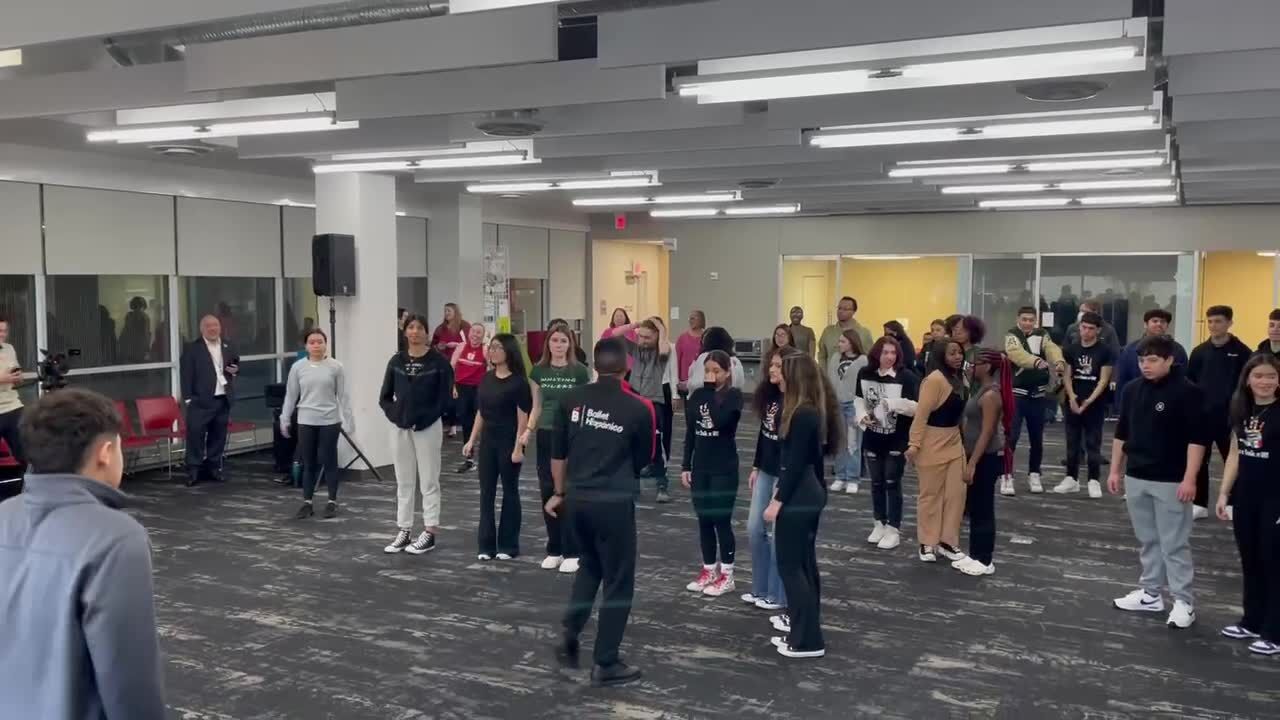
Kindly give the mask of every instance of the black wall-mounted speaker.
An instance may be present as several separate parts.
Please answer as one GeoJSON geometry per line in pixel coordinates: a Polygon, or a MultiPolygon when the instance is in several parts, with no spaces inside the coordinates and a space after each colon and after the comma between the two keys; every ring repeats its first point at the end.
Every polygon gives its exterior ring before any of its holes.
{"type": "Polygon", "coordinates": [[[334,297],[355,296],[356,290],[354,236],[338,234],[320,234],[313,237],[312,245],[313,281],[314,293],[318,296],[334,297]]]}

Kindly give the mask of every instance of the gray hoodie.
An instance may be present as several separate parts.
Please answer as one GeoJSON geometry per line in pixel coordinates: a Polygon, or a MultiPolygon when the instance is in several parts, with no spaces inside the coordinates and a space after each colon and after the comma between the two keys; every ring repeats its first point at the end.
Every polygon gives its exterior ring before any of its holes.
{"type": "Polygon", "coordinates": [[[24,494],[0,505],[0,662],[0,718],[25,718],[162,720],[166,715],[162,684],[162,667],[156,631],[149,541],[144,527],[120,509],[127,498],[122,492],[79,475],[27,475],[24,494]]]}

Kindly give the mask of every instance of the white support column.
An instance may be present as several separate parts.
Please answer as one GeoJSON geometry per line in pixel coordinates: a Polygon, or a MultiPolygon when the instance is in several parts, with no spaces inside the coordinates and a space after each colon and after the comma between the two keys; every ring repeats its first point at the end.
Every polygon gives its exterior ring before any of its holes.
{"type": "MultiPolygon", "coordinates": [[[[475,320],[483,317],[483,229],[481,199],[473,196],[459,195],[445,203],[431,207],[427,253],[429,314],[440,314],[445,303],[453,302],[459,305],[464,317],[475,320]]],[[[491,335],[494,328],[486,328],[491,335]]]]}
{"type": "MultiPolygon", "coordinates": [[[[392,329],[397,306],[396,180],[391,176],[362,173],[342,173],[316,175],[316,232],[349,234],[355,237],[355,260],[356,296],[336,299],[336,357],[343,363],[350,388],[356,427],[355,440],[371,462],[378,467],[390,465],[389,426],[378,405],[378,394],[388,358],[397,350],[392,329]]],[[[345,464],[353,455],[350,446],[344,441],[339,443],[340,461],[345,464]]],[[[318,322],[321,327],[328,327],[328,301],[322,300],[318,322]]]]}

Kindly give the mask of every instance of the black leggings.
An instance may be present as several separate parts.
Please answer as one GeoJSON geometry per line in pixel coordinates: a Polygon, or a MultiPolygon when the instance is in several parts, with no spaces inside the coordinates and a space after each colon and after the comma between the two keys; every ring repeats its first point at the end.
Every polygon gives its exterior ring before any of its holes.
{"type": "Polygon", "coordinates": [[[455,385],[459,397],[454,401],[455,415],[462,427],[464,443],[470,440],[471,433],[473,428],[478,406],[477,401],[478,386],[466,385],[455,385]]]}
{"type": "Polygon", "coordinates": [[[19,431],[22,409],[20,408],[0,415],[0,438],[5,441],[13,457],[18,462],[18,466],[12,470],[12,479],[0,478],[0,501],[21,493],[23,485],[23,477],[25,470],[25,455],[19,431]]]}
{"type": "Polygon", "coordinates": [[[492,556],[496,553],[504,553],[516,557],[519,553],[519,537],[521,522],[521,506],[519,494],[519,475],[521,464],[513,463],[511,457],[515,443],[515,428],[487,425],[482,432],[478,450],[478,473],[481,491],[478,536],[478,553],[492,556]],[[495,534],[495,504],[499,479],[503,490],[503,500],[495,534]]]}
{"type": "Polygon", "coordinates": [[[1002,453],[985,453],[976,465],[973,483],[968,486],[965,510],[969,517],[969,555],[984,564],[990,565],[993,557],[996,531],[995,506],[994,500],[996,483],[1004,468],[1004,461],[1002,453]]]}
{"type": "Polygon", "coordinates": [[[562,503],[555,516],[550,515],[543,509],[554,493],[554,482],[551,471],[551,461],[553,437],[553,430],[538,429],[536,435],[537,470],[541,494],[541,510],[547,534],[546,554],[550,556],[559,556],[570,558],[578,558],[577,543],[572,532],[571,525],[566,519],[567,505],[562,503]]]}
{"type": "Polygon", "coordinates": [[[304,501],[312,499],[321,474],[323,473],[328,490],[328,499],[336,502],[339,485],[339,470],[337,458],[337,447],[341,424],[320,426],[306,425],[298,425],[298,439],[299,457],[303,466],[303,489],[304,501]]]}
{"type": "Polygon", "coordinates": [[[693,471],[691,481],[691,495],[698,522],[701,553],[704,565],[716,564],[718,546],[721,564],[734,565],[736,551],[736,542],[731,522],[737,494],[739,481],[737,473],[709,473],[693,471]]]}

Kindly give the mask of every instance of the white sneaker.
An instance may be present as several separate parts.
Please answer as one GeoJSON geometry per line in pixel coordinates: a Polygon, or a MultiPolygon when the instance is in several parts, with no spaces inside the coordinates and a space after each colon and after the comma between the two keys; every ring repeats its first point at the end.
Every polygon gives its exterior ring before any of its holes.
{"type": "Polygon", "coordinates": [[[579,568],[579,558],[566,558],[562,564],[558,567],[558,572],[564,574],[572,574],[577,572],[579,568]]]}
{"type": "Polygon", "coordinates": [[[935,552],[949,560],[956,561],[965,559],[968,556],[962,551],[957,548],[951,547],[944,543],[940,543],[935,548],[935,552]]]}
{"type": "Polygon", "coordinates": [[[886,526],[883,522],[876,521],[873,529],[867,538],[867,543],[874,544],[878,544],[884,536],[886,531],[886,526]]]}
{"type": "Polygon", "coordinates": [[[919,547],[918,556],[920,561],[928,563],[934,563],[938,560],[933,547],[923,545],[919,547]]]}
{"type": "Polygon", "coordinates": [[[757,608],[768,611],[774,611],[784,609],[785,606],[777,602],[771,601],[766,598],[757,598],[754,604],[757,608]]]}
{"type": "Polygon", "coordinates": [[[718,579],[720,574],[718,566],[710,568],[704,566],[697,577],[691,582],[686,585],[686,590],[692,592],[701,592],[705,588],[718,579]]]}
{"type": "Polygon", "coordinates": [[[1088,496],[1092,499],[1099,499],[1103,497],[1103,490],[1100,481],[1096,480],[1089,480],[1087,484],[1088,490],[1088,496]]]}
{"type": "Polygon", "coordinates": [[[789,633],[790,627],[789,616],[785,614],[770,616],[770,625],[776,630],[783,633],[789,633]]]}
{"type": "Polygon", "coordinates": [[[1044,491],[1040,473],[1031,473],[1028,477],[1028,481],[1030,492],[1037,494],[1045,492],[1044,491]]]}
{"type": "Polygon", "coordinates": [[[1000,478],[1000,494],[1004,496],[1016,496],[1016,491],[1012,476],[1005,475],[1000,478]]]}
{"type": "Polygon", "coordinates": [[[486,553],[481,553],[477,555],[477,559],[482,562],[487,562],[492,560],[492,556],[486,553]]]}
{"type": "Polygon", "coordinates": [[[1197,505],[1193,505],[1193,520],[1199,520],[1204,519],[1209,517],[1209,512],[1207,508],[1197,505]]]}
{"type": "Polygon", "coordinates": [[[498,553],[496,556],[497,559],[501,561],[509,561],[513,559],[512,555],[505,553],[498,553]]]}
{"type": "Polygon", "coordinates": [[[900,533],[898,529],[891,526],[886,526],[885,534],[876,547],[880,549],[887,550],[898,547],[900,543],[900,533]]]}
{"type": "Polygon", "coordinates": [[[846,484],[844,481],[836,480],[831,483],[830,488],[829,488],[831,492],[838,493],[843,492],[845,488],[846,484]]]}
{"type": "Polygon", "coordinates": [[[703,588],[702,593],[707,596],[716,597],[732,592],[736,589],[732,568],[726,571],[722,570],[716,580],[703,588]]]}
{"type": "Polygon", "coordinates": [[[741,595],[740,598],[742,602],[748,605],[755,605],[757,601],[764,598],[758,598],[753,593],[748,592],[741,595]]]}
{"type": "Polygon", "coordinates": [[[1175,600],[1171,611],[1167,620],[1167,625],[1172,628],[1179,629],[1185,629],[1191,626],[1195,621],[1196,617],[1194,609],[1191,605],[1181,600],[1175,600]]]}
{"type": "Polygon", "coordinates": [[[1144,589],[1137,589],[1123,597],[1113,600],[1114,607],[1127,611],[1160,612],[1164,610],[1163,600],[1161,596],[1148,594],[1144,589]]]}
{"type": "Polygon", "coordinates": [[[1056,486],[1053,489],[1053,493],[1062,494],[1076,493],[1080,491],[1080,485],[1076,479],[1071,477],[1067,477],[1056,486]]]}
{"type": "Polygon", "coordinates": [[[559,568],[565,560],[562,556],[553,556],[549,555],[541,562],[541,569],[547,570],[551,570],[559,568]]]}
{"type": "Polygon", "coordinates": [[[851,481],[845,484],[845,494],[857,494],[859,491],[859,483],[851,481]]]}
{"type": "Polygon", "coordinates": [[[952,562],[952,567],[957,570],[965,574],[973,576],[982,576],[994,574],[995,570],[994,563],[987,565],[971,557],[966,558],[952,562]]]}
{"type": "Polygon", "coordinates": [[[1227,516],[1229,521],[1233,521],[1234,517],[1233,506],[1228,505],[1226,509],[1227,516]]]}
{"type": "Polygon", "coordinates": [[[795,650],[788,644],[777,646],[777,652],[784,657],[800,659],[815,658],[820,658],[825,656],[825,649],[820,649],[808,651],[795,650]]]}

